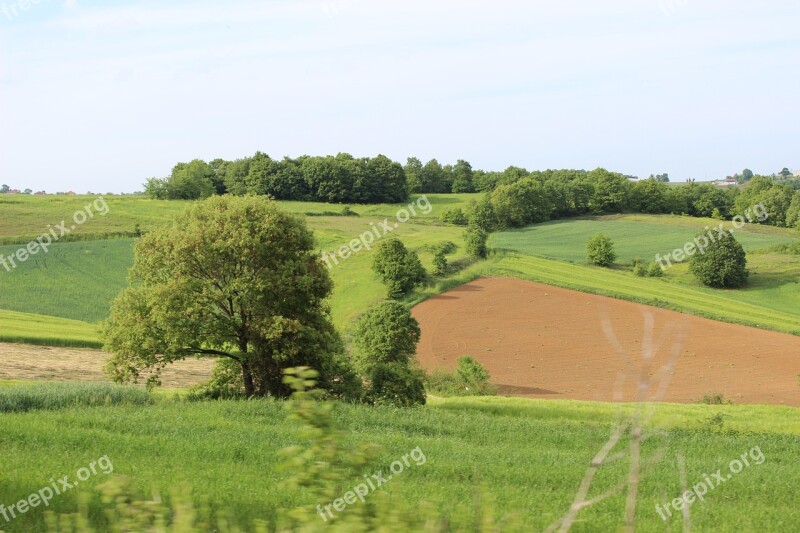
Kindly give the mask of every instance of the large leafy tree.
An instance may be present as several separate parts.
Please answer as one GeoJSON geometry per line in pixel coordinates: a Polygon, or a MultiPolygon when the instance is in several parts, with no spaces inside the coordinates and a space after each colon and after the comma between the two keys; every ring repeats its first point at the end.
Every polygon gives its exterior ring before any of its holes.
{"type": "MultiPolygon", "coordinates": [[[[705,249],[704,253],[698,252],[690,258],[689,269],[701,283],[710,287],[719,288],[736,288],[743,287],[747,282],[749,273],[746,267],[747,262],[745,252],[741,244],[736,241],[730,233],[727,237],[717,238],[705,249]]],[[[703,234],[699,234],[698,239],[709,239],[703,234]]]]}
{"type": "Polygon", "coordinates": [[[170,363],[195,355],[230,359],[240,367],[246,395],[286,397],[289,393],[281,378],[284,369],[297,366],[309,366],[320,372],[322,385],[337,393],[355,382],[344,357],[343,344],[330,319],[326,299],[333,289],[331,280],[315,251],[313,236],[301,218],[285,213],[265,197],[215,197],[192,205],[169,226],[152,231],[137,242],[131,276],[132,285],[113,302],[111,313],[103,328],[104,347],[113,354],[108,366],[115,381],[135,381],[143,371],[152,371],[151,381],[157,383],[159,372],[170,363]]]}
{"type": "Polygon", "coordinates": [[[453,168],[453,174],[454,178],[452,186],[452,193],[470,193],[474,192],[473,181],[473,169],[469,162],[462,160],[458,160],[456,164],[453,168]]]}

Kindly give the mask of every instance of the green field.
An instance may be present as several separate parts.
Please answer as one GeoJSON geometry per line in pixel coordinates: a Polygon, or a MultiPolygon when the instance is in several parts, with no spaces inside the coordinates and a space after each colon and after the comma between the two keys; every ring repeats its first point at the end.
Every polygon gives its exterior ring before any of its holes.
{"type": "MultiPolygon", "coordinates": [[[[381,489],[391,501],[412,510],[426,501],[450,517],[452,530],[465,531],[472,524],[476,493],[490,499],[494,516],[510,520],[509,531],[540,531],[566,512],[589,462],[609,436],[619,406],[599,403],[488,398],[482,399],[434,400],[428,407],[412,412],[396,409],[337,405],[334,418],[346,431],[347,445],[370,441],[385,447],[380,459],[365,474],[371,474],[418,446],[424,453],[427,462],[412,467],[381,489]]],[[[152,406],[114,406],[0,415],[0,444],[9,459],[0,473],[0,502],[9,504],[47,484],[50,477],[67,475],[106,454],[113,464],[114,473],[134,478],[136,492],[145,495],[187,482],[196,499],[232,509],[240,523],[272,518],[277,508],[314,503],[304,491],[287,491],[278,484],[288,474],[277,471],[277,451],[296,442],[295,423],[287,420],[283,404],[272,401],[185,403],[163,400],[152,406]]],[[[800,428],[795,409],[776,407],[658,405],[651,426],[667,433],[649,440],[643,449],[646,457],[662,449],[665,458],[645,475],[639,491],[637,530],[665,531],[654,507],[681,494],[675,455],[685,455],[688,483],[696,483],[758,445],[767,460],[748,468],[691,506],[692,524],[698,531],[778,531],[800,522],[793,481],[800,477],[800,428]],[[707,419],[720,412],[725,416],[723,429],[714,429],[707,419]]],[[[574,531],[612,531],[621,528],[625,497],[619,495],[582,512],[574,531]]],[[[595,496],[624,479],[629,462],[625,458],[601,470],[593,484],[595,496]]],[[[43,512],[32,512],[6,526],[7,532],[42,530],[43,512]]],[[[70,493],[52,501],[51,510],[70,513],[77,507],[76,494],[70,493]]],[[[106,479],[100,474],[86,483],[91,488],[106,479]]],[[[680,531],[680,524],[673,520],[670,531],[680,531]]]]}
{"type": "MultiPolygon", "coordinates": [[[[511,250],[531,255],[579,263],[587,263],[585,248],[587,242],[595,233],[604,233],[613,240],[619,263],[629,263],[637,257],[647,262],[655,261],[657,253],[664,256],[690,241],[707,227],[714,229],[720,224],[720,220],[663,215],[639,215],[617,216],[608,216],[556,221],[539,224],[520,229],[493,234],[490,245],[494,248],[511,250]]],[[[798,232],[773,227],[748,224],[740,230],[734,230],[735,237],[747,251],[795,241],[798,237],[798,232]]],[[[723,223],[726,229],[732,228],[731,222],[727,221],[723,223]]]]}
{"type": "MultiPolygon", "coordinates": [[[[273,401],[188,403],[166,393],[158,394],[153,405],[142,404],[141,390],[129,394],[83,391],[82,386],[32,390],[17,383],[0,383],[0,443],[8,459],[0,473],[0,504],[8,505],[102,456],[110,457],[116,474],[130,477],[141,497],[187,483],[197,501],[230,510],[244,526],[258,518],[272,520],[279,509],[313,502],[303,490],[288,491],[278,483],[288,475],[278,470],[278,450],[298,442],[295,423],[287,420],[285,406],[273,401]],[[73,407],[84,400],[96,407],[73,407]]],[[[427,407],[413,411],[337,404],[334,417],[345,430],[347,444],[373,442],[385,448],[373,472],[419,446],[428,460],[385,487],[386,498],[412,510],[428,504],[448,518],[451,531],[472,529],[478,498],[509,531],[543,530],[568,509],[589,462],[608,437],[617,416],[633,406],[557,400],[432,398],[427,407]]],[[[488,261],[470,262],[463,251],[463,228],[439,224],[435,218],[446,208],[465,207],[474,195],[430,195],[433,210],[393,230],[431,269],[432,245],[449,239],[460,247],[449,259],[460,267],[447,277],[429,281],[405,300],[410,305],[480,275],[516,277],[646,303],[728,321],[800,334],[800,256],[764,250],[797,239],[796,233],[776,228],[752,226],[738,236],[748,250],[752,275],[748,288],[738,291],[718,291],[699,286],[684,263],[669,269],[663,279],[635,277],[625,263],[679,247],[710,221],[680,217],[632,215],[561,221],[493,235],[489,244],[495,249],[488,261]],[[614,269],[586,266],[583,248],[588,237],[600,230],[613,236],[620,257],[614,269]]],[[[773,406],[658,405],[649,428],[667,433],[644,444],[645,456],[661,451],[665,455],[644,478],[638,495],[637,530],[664,531],[666,527],[654,509],[681,494],[676,455],[684,455],[689,483],[696,483],[758,445],[767,460],[742,472],[692,506],[692,524],[697,531],[790,530],[800,522],[793,481],[800,475],[800,427],[796,409],[773,406]]],[[[86,241],[54,243],[48,254],[34,257],[12,272],[0,271],[0,341],[98,347],[97,322],[104,318],[115,295],[127,285],[126,274],[132,262],[133,239],[102,237],[166,224],[186,203],[158,202],[135,197],[109,197],[110,214],[83,225],[86,241]]],[[[335,323],[346,336],[353,321],[369,305],[383,298],[384,289],[370,269],[373,251],[361,251],[330,270],[335,286],[330,302],[335,323]]],[[[11,254],[48,223],[58,223],[93,197],[20,197],[19,203],[0,203],[2,220],[0,253],[11,254]]],[[[370,229],[370,224],[394,217],[400,205],[351,206],[360,216],[330,216],[343,206],[283,201],[283,208],[296,213],[317,213],[306,218],[321,250],[331,251],[370,229]]],[[[582,512],[572,531],[611,531],[621,529],[625,502],[619,494],[582,512]]],[[[624,479],[628,466],[627,455],[598,474],[592,494],[596,495],[624,479]]],[[[44,512],[33,512],[0,527],[9,532],[43,530],[44,512]]],[[[77,491],[52,501],[52,511],[75,512],[77,491]]],[[[90,501],[90,516],[101,521],[97,494],[90,501]]],[[[90,490],[106,478],[96,475],[84,485],[90,490]]],[[[680,521],[672,521],[666,530],[681,531],[680,521]]]]}
{"type": "MultiPolygon", "coordinates": [[[[748,254],[752,274],[747,289],[724,292],[703,287],[691,276],[685,263],[668,268],[665,279],[636,278],[625,265],[637,256],[650,261],[656,255],[682,246],[699,231],[720,221],[673,216],[623,215],[557,221],[491,235],[490,244],[497,252],[491,260],[467,266],[461,228],[437,223],[437,218],[446,208],[465,207],[475,195],[428,195],[433,209],[415,217],[392,232],[419,253],[424,265],[430,269],[432,259],[431,246],[447,239],[461,248],[448,259],[465,267],[447,278],[432,281],[407,299],[410,304],[480,275],[507,275],[642,302],[722,320],[800,334],[800,256],[773,252],[748,254]],[[619,255],[617,268],[599,269],[586,265],[584,246],[589,237],[600,230],[612,236],[619,255]]],[[[65,345],[98,345],[95,323],[106,317],[112,299],[127,285],[126,274],[132,260],[132,238],[53,244],[48,255],[38,254],[12,272],[0,271],[0,309],[37,314],[40,327],[30,327],[7,320],[0,313],[0,338],[52,344],[62,338],[65,345]],[[82,321],[79,334],[52,319],[48,316],[82,321]]],[[[384,289],[370,268],[373,251],[364,250],[333,266],[331,273],[335,287],[330,303],[335,324],[345,333],[356,316],[372,303],[382,299],[384,289]]],[[[108,197],[109,214],[86,223],[81,229],[94,225],[99,235],[130,229],[137,223],[145,230],[167,222],[186,202],[160,202],[138,197],[108,197]]],[[[307,216],[307,223],[315,233],[320,250],[333,251],[386,218],[392,219],[401,205],[351,206],[360,216],[307,216]]],[[[61,220],[63,214],[87,204],[93,197],[20,197],[17,203],[0,205],[0,212],[11,211],[13,223],[0,229],[10,239],[23,242],[33,213],[44,220],[61,220]]],[[[796,240],[798,232],[768,226],[748,225],[736,234],[749,253],[796,240]]],[[[282,208],[295,213],[341,212],[341,205],[281,201],[282,208]]],[[[19,248],[20,244],[0,246],[0,252],[7,255],[19,248]]]]}

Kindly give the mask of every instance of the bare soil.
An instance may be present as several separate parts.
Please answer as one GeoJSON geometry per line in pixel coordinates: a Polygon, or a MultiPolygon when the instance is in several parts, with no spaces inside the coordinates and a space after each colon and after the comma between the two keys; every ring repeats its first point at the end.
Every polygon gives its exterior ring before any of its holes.
{"type": "Polygon", "coordinates": [[[502,278],[481,278],[417,305],[412,312],[421,325],[422,337],[418,347],[418,358],[424,369],[455,368],[457,357],[469,354],[486,366],[502,395],[601,401],[637,401],[637,384],[647,384],[641,399],[683,403],[696,402],[708,393],[717,392],[737,403],[800,406],[800,337],[716,321],[601,296],[592,295],[521,280],[502,278]],[[604,321],[619,341],[617,350],[604,330],[604,321]],[[645,354],[653,352],[649,364],[645,354]]]}

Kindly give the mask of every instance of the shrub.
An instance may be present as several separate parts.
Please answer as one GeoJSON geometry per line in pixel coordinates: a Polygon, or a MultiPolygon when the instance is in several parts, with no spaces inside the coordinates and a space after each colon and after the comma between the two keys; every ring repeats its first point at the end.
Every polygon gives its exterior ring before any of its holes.
{"type": "Polygon", "coordinates": [[[238,362],[228,358],[222,358],[217,361],[213,370],[211,379],[207,382],[195,386],[190,389],[187,396],[188,401],[241,399],[246,397],[241,366],[238,362]]]}
{"type": "Polygon", "coordinates": [[[455,252],[458,248],[456,244],[451,241],[443,241],[433,246],[433,251],[435,252],[440,250],[447,254],[451,254],[455,252]]]}
{"type": "Polygon", "coordinates": [[[476,396],[495,395],[497,391],[495,387],[489,383],[490,376],[486,368],[470,356],[462,356],[457,361],[457,369],[451,373],[441,369],[433,371],[426,379],[427,388],[433,393],[444,396],[476,396]]]}
{"type": "Polygon", "coordinates": [[[613,243],[607,235],[600,233],[593,236],[587,243],[587,252],[590,262],[596,265],[606,267],[611,265],[616,259],[616,254],[613,248],[613,243]]]}
{"type": "Polygon", "coordinates": [[[634,274],[639,277],[646,277],[648,274],[648,268],[644,263],[640,262],[634,264],[633,271],[634,274]]]}
{"type": "Polygon", "coordinates": [[[446,210],[440,215],[440,220],[445,223],[461,226],[466,226],[468,223],[468,217],[461,208],[456,208],[452,209],[446,210]]]}
{"type": "Polygon", "coordinates": [[[118,405],[147,405],[153,403],[153,397],[148,391],[135,387],[105,384],[81,383],[50,383],[42,384],[16,386],[5,388],[0,388],[0,413],[23,412],[38,410],[56,410],[77,407],[88,407],[118,405]]]}
{"type": "Polygon", "coordinates": [[[724,394],[713,392],[703,395],[699,403],[710,405],[731,405],[734,403],[729,399],[725,398],[724,394]]]}
{"type": "Polygon", "coordinates": [[[658,263],[654,261],[650,263],[647,269],[647,275],[651,277],[655,277],[657,278],[664,277],[665,274],[664,271],[658,263]]]}
{"type": "Polygon", "coordinates": [[[401,407],[425,403],[423,376],[416,368],[414,357],[421,334],[418,322],[402,304],[389,300],[372,308],[356,321],[353,338],[357,350],[354,356],[357,367],[368,383],[365,398],[370,403],[393,404],[401,407]]]}
{"type": "Polygon", "coordinates": [[[445,252],[440,249],[435,252],[433,262],[434,269],[433,272],[434,275],[439,276],[446,275],[448,271],[448,264],[445,252]]]}
{"type": "Polygon", "coordinates": [[[745,252],[741,244],[736,241],[732,234],[722,238],[718,238],[706,248],[705,253],[697,253],[690,258],[689,265],[690,270],[700,282],[707,286],[717,288],[739,288],[746,284],[749,273],[746,267],[747,262],[745,252]]]}
{"type": "Polygon", "coordinates": [[[470,225],[465,231],[464,236],[466,252],[470,255],[479,258],[486,258],[488,254],[487,242],[488,238],[486,231],[475,225],[470,225]]]}
{"type": "Polygon", "coordinates": [[[380,243],[373,261],[373,270],[379,275],[386,286],[389,298],[397,299],[410,292],[413,288],[424,280],[426,273],[416,253],[408,250],[400,240],[395,238],[391,238],[380,243]]]}

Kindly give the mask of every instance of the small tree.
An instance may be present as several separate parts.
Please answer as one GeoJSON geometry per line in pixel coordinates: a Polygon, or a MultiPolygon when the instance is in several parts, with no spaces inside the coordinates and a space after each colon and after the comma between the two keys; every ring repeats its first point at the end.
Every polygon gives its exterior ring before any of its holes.
{"type": "Polygon", "coordinates": [[[613,243],[607,235],[600,233],[593,236],[587,243],[587,252],[589,260],[594,264],[599,266],[608,267],[615,261],[617,256],[613,248],[613,243]]]}
{"type": "Polygon", "coordinates": [[[474,257],[481,258],[486,258],[488,254],[487,239],[488,241],[488,233],[480,227],[476,225],[470,224],[464,233],[465,247],[467,253],[474,257]]]}
{"type": "Polygon", "coordinates": [[[368,381],[367,398],[374,403],[389,403],[400,406],[425,404],[424,385],[424,374],[417,368],[415,359],[416,347],[421,335],[419,324],[402,304],[392,301],[387,301],[370,309],[357,321],[354,331],[354,343],[357,349],[354,358],[358,369],[368,381]]]}
{"type": "Polygon", "coordinates": [[[448,271],[448,263],[445,251],[441,248],[436,250],[433,261],[434,271],[433,270],[434,275],[439,276],[446,275],[448,271]]]}
{"type": "Polygon", "coordinates": [[[381,278],[387,289],[389,297],[396,299],[411,291],[415,286],[424,280],[426,274],[417,254],[412,251],[407,250],[404,244],[398,239],[392,238],[381,242],[378,248],[373,263],[373,269],[381,278]]]}
{"type": "Polygon", "coordinates": [[[707,286],[717,288],[739,288],[746,284],[749,273],[746,267],[747,262],[745,252],[742,246],[730,234],[726,237],[717,239],[706,248],[705,253],[699,252],[692,256],[689,262],[689,269],[701,283],[707,286]]]}

